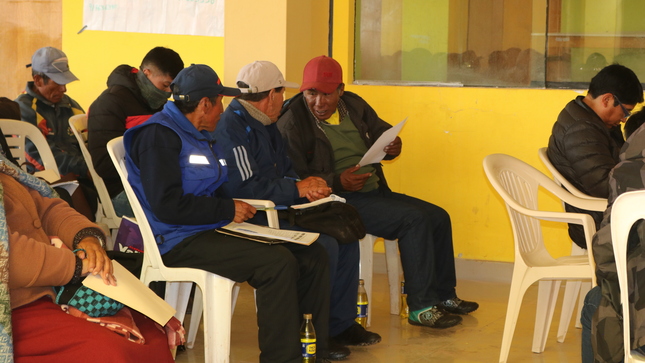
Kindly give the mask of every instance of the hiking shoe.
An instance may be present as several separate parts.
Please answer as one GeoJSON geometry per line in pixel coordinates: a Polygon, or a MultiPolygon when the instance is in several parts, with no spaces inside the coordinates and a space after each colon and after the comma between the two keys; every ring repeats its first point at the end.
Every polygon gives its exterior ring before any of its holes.
{"type": "Polygon", "coordinates": [[[381,336],[376,333],[368,331],[361,325],[357,323],[353,323],[349,328],[334,337],[330,338],[330,342],[332,339],[334,342],[344,346],[350,345],[351,346],[363,346],[372,345],[377,343],[381,341],[381,336]]]}
{"type": "Polygon", "coordinates": [[[417,325],[440,329],[452,327],[460,323],[463,319],[459,316],[450,314],[435,306],[426,309],[409,313],[408,322],[412,325],[417,325]]]}
{"type": "Polygon", "coordinates": [[[475,302],[467,301],[462,300],[457,297],[443,301],[437,306],[448,312],[454,314],[458,314],[462,315],[467,314],[474,311],[478,309],[479,305],[475,302]]]}

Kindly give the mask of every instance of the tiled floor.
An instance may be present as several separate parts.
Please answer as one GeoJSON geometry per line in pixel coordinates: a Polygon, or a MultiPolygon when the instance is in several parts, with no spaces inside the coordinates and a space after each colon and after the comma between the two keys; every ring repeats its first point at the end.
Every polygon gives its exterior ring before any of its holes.
{"type": "MultiPolygon", "coordinates": [[[[456,327],[444,330],[437,330],[410,325],[400,317],[389,314],[389,301],[386,275],[376,274],[374,284],[374,297],[371,302],[373,310],[371,330],[380,333],[383,339],[381,343],[367,347],[351,347],[352,353],[346,362],[360,363],[375,362],[389,363],[444,362],[498,362],[509,288],[509,284],[471,281],[458,281],[458,295],[464,299],[477,301],[480,305],[480,309],[469,316],[465,316],[462,324],[456,327]]],[[[580,362],[580,342],[581,330],[574,327],[572,319],[565,343],[557,343],[556,336],[560,307],[558,303],[548,338],[545,351],[541,354],[535,354],[531,352],[537,290],[537,284],[529,288],[525,297],[509,355],[509,362],[580,362]]],[[[252,289],[247,285],[243,285],[238,300],[232,324],[232,332],[231,363],[258,362],[257,331],[252,289]]],[[[177,362],[203,362],[203,335],[200,328],[195,349],[177,353],[177,362]]],[[[560,294],[560,301],[564,290],[560,294]]]]}

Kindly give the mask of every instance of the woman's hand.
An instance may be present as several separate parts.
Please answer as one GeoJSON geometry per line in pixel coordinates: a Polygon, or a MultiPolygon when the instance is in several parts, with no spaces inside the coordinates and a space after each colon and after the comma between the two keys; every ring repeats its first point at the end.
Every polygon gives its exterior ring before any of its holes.
{"type": "Polygon", "coordinates": [[[113,269],[112,262],[108,257],[106,252],[102,247],[100,241],[94,237],[89,236],[82,239],[77,245],[77,249],[82,249],[85,251],[78,251],[77,256],[82,259],[83,264],[82,275],[85,276],[91,273],[94,275],[100,274],[105,284],[116,286],[116,280],[113,274],[113,269]]]}

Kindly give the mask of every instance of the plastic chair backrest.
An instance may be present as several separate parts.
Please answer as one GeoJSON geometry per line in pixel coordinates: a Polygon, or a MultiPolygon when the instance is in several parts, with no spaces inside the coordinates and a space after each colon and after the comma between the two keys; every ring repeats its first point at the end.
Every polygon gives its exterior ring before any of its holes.
{"type": "MultiPolygon", "coordinates": [[[[629,288],[627,272],[627,245],[629,233],[634,223],[641,219],[645,219],[645,190],[640,190],[621,194],[615,201],[612,207],[611,216],[611,230],[612,242],[618,277],[623,317],[629,317],[629,288]]],[[[623,318],[623,339],[625,350],[625,362],[635,361],[630,348],[631,344],[631,340],[630,336],[631,330],[630,324],[632,320],[629,318],[623,318]]],[[[643,361],[643,356],[638,354],[639,361],[643,361]]]]}
{"type": "MultiPolygon", "coordinates": [[[[569,204],[585,209],[596,210],[605,202],[579,198],[568,192],[540,171],[528,164],[509,155],[501,154],[491,154],[484,159],[484,170],[490,182],[506,204],[514,234],[516,247],[516,263],[520,257],[528,266],[541,265],[540,261],[553,261],[553,257],[547,251],[544,244],[540,222],[534,216],[543,219],[566,222],[566,214],[580,216],[580,213],[570,213],[541,211],[538,207],[538,190],[540,186],[550,193],[569,204]]],[[[585,214],[588,218],[589,226],[584,227],[589,249],[595,227],[590,216],[585,214]]]]}
{"type": "Polygon", "coordinates": [[[582,192],[574,186],[557,170],[548,157],[547,148],[543,147],[538,150],[539,157],[544,164],[552,175],[557,184],[561,185],[565,188],[572,194],[580,198],[593,199],[601,199],[606,201],[606,199],[594,197],[582,192]]]}
{"type": "MultiPolygon", "coordinates": [[[[125,149],[123,143],[123,137],[118,137],[108,142],[107,146],[108,152],[116,168],[133,211],[135,218],[140,229],[143,240],[144,248],[144,270],[148,265],[155,269],[167,269],[164,265],[152,230],[140,202],[128,180],[128,172],[125,163],[125,149]]],[[[259,208],[273,209],[274,203],[268,200],[239,199],[259,208]]],[[[279,229],[279,224],[276,210],[267,210],[267,217],[270,227],[279,229]]]]}
{"type": "Polygon", "coordinates": [[[108,152],[116,168],[133,211],[135,218],[140,229],[143,240],[144,248],[144,269],[147,263],[154,269],[165,268],[152,231],[145,214],[137,197],[128,180],[128,172],[125,165],[125,151],[123,143],[123,137],[118,137],[108,142],[107,146],[108,152]]]}
{"type": "Polygon", "coordinates": [[[54,170],[59,175],[58,167],[53,154],[46,139],[38,128],[28,122],[8,119],[0,119],[0,127],[5,136],[8,145],[12,152],[13,157],[21,164],[26,161],[26,155],[25,144],[27,138],[36,146],[44,168],[48,170],[54,170]]]}
{"type": "Polygon", "coordinates": [[[98,175],[93,166],[92,158],[86,145],[86,137],[83,136],[87,131],[87,114],[81,114],[70,117],[69,122],[70,127],[76,138],[89,171],[98,194],[105,216],[104,223],[108,224],[108,227],[112,229],[119,228],[121,218],[116,214],[109,194],[103,179],[98,175]]]}

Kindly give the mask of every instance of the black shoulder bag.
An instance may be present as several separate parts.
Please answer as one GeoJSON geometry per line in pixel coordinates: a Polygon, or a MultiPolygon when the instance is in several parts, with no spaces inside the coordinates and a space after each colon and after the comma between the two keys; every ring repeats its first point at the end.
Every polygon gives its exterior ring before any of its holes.
{"type": "Polygon", "coordinates": [[[333,237],[341,244],[346,244],[354,242],[366,236],[366,231],[363,223],[355,207],[349,204],[338,201],[332,201],[330,202],[307,208],[299,209],[289,208],[285,210],[277,212],[280,219],[284,219],[289,221],[290,225],[295,225],[313,231],[329,235],[333,237]]]}

